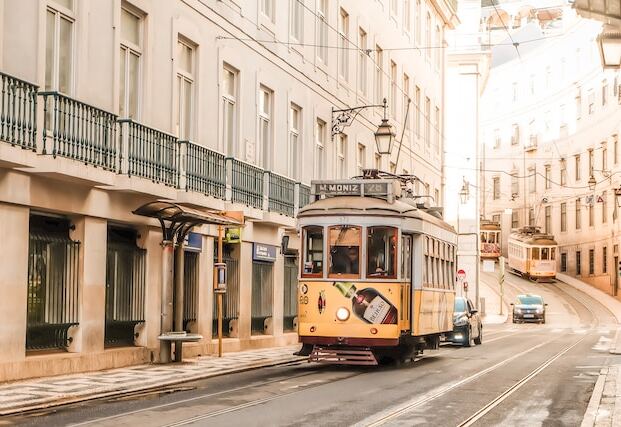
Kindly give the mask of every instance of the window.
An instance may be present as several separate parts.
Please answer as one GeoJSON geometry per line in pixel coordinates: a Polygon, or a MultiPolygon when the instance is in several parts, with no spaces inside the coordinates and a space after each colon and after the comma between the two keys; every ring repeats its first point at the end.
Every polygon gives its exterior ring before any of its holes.
{"type": "Polygon", "coordinates": [[[436,206],[441,206],[440,193],[439,189],[436,188],[434,191],[435,202],[436,206]]]}
{"type": "Polygon", "coordinates": [[[402,111],[402,115],[404,123],[405,130],[410,130],[411,126],[410,125],[410,120],[408,112],[410,100],[410,80],[408,75],[405,72],[403,75],[403,88],[402,111]]]}
{"type": "Polygon", "coordinates": [[[563,232],[567,231],[567,222],[566,224],[567,216],[567,210],[566,203],[561,203],[560,207],[561,211],[560,226],[560,231],[563,232]]]}
{"type": "MultiPolygon", "coordinates": [[[[431,16],[429,12],[427,12],[426,19],[426,37],[425,42],[427,46],[432,46],[432,36],[431,38],[432,30],[432,23],[431,16]]],[[[425,50],[428,61],[431,57],[431,53],[432,49],[426,49],[427,50],[425,50]]]]}
{"type": "Polygon", "coordinates": [[[576,251],[576,275],[581,275],[581,251],[576,251]]]}
{"type": "Polygon", "coordinates": [[[358,88],[360,93],[366,97],[367,95],[367,34],[361,27],[359,30],[359,45],[360,47],[358,57],[359,55],[359,63],[358,88]]]}
{"type": "Polygon", "coordinates": [[[341,225],[329,227],[329,252],[330,260],[329,264],[328,277],[358,278],[360,274],[360,257],[361,235],[361,228],[356,226],[341,225]]]}
{"type": "Polygon", "coordinates": [[[411,30],[411,5],[410,0],[403,0],[403,25],[404,29],[408,34],[411,30]]]}
{"type": "Polygon", "coordinates": [[[588,104],[588,109],[589,115],[593,114],[595,111],[595,106],[594,108],[595,102],[595,95],[592,89],[588,93],[588,100],[587,98],[588,104]]]}
{"type": "Polygon", "coordinates": [[[259,112],[258,116],[259,128],[259,133],[258,138],[259,146],[262,151],[262,165],[264,169],[271,169],[272,133],[272,123],[271,119],[272,109],[272,100],[273,92],[269,89],[263,86],[261,86],[259,90],[259,112]]]}
{"type": "Polygon", "coordinates": [[[493,147],[495,148],[499,148],[501,144],[500,130],[499,129],[495,129],[494,132],[494,143],[493,147]]]}
{"type": "Polygon", "coordinates": [[[437,69],[440,69],[442,61],[443,53],[444,51],[441,36],[440,26],[436,26],[435,29],[435,43],[434,47],[435,47],[434,51],[435,55],[435,64],[437,69]]]}
{"type": "Polygon", "coordinates": [[[492,178],[493,182],[493,199],[496,200],[500,199],[500,177],[494,177],[492,178]]]}
{"type": "Polygon", "coordinates": [[[608,84],[606,80],[605,79],[602,83],[601,93],[602,97],[602,106],[605,106],[607,103],[608,88],[608,84]]]}
{"type": "Polygon", "coordinates": [[[581,177],[581,170],[580,172],[581,164],[581,158],[580,154],[576,155],[575,156],[575,181],[580,181],[581,177]]]}
{"type": "Polygon", "coordinates": [[[304,14],[302,0],[290,0],[290,31],[291,37],[295,40],[299,42],[303,42],[303,32],[304,14]]]}
{"type": "Polygon", "coordinates": [[[415,26],[415,41],[416,45],[420,46],[421,44],[421,29],[422,25],[421,14],[422,16],[421,0],[416,0],[415,7],[416,7],[415,12],[416,21],[415,26]]]}
{"type": "Polygon", "coordinates": [[[607,248],[605,245],[602,249],[602,273],[607,273],[607,267],[608,257],[607,248]]]}
{"type": "Polygon", "coordinates": [[[565,186],[567,182],[567,171],[566,160],[561,158],[560,163],[560,184],[561,186],[565,186]]]}
{"type": "Polygon", "coordinates": [[[593,203],[590,203],[588,206],[589,222],[589,226],[592,227],[594,226],[594,208],[593,203]]]}
{"type": "Polygon", "coordinates": [[[135,119],[139,117],[139,105],[141,74],[142,40],[142,21],[141,17],[125,9],[121,9],[121,33],[119,83],[119,116],[125,118],[131,118],[135,119]]]}
{"type": "Polygon", "coordinates": [[[517,210],[513,210],[512,213],[512,228],[518,228],[519,226],[519,221],[518,212],[517,210]]]}
{"type": "Polygon", "coordinates": [[[512,199],[519,197],[519,179],[516,171],[511,174],[511,195],[512,199]]]}
{"type": "Polygon", "coordinates": [[[581,206],[582,208],[581,202],[581,198],[577,198],[575,204],[575,229],[580,231],[581,227],[581,206]]]}
{"type": "Polygon", "coordinates": [[[367,278],[396,278],[397,266],[397,229],[392,227],[368,227],[367,232],[367,278]]]}
{"type": "Polygon", "coordinates": [[[226,65],[223,69],[222,98],[223,120],[223,145],[228,156],[236,157],[237,153],[236,133],[237,125],[237,86],[238,72],[226,65]]]}
{"type": "Polygon", "coordinates": [[[349,47],[348,43],[349,39],[349,16],[347,12],[342,8],[340,11],[339,40],[339,49],[340,65],[339,69],[340,75],[345,81],[349,81],[349,47]]]}
{"type": "Polygon", "coordinates": [[[545,168],[545,189],[550,189],[551,187],[551,167],[550,165],[546,165],[545,168]]]}
{"type": "Polygon", "coordinates": [[[389,161],[389,172],[394,174],[395,173],[396,173],[397,166],[396,163],[391,161],[390,163],[389,161]]]}
{"type": "Polygon", "coordinates": [[[178,98],[177,103],[178,107],[176,124],[177,134],[180,140],[188,140],[192,138],[191,131],[193,119],[194,101],[194,63],[194,48],[184,41],[178,40],[177,47],[177,90],[178,98]]]}
{"type": "Polygon", "coordinates": [[[601,146],[603,147],[602,148],[602,170],[605,171],[607,170],[607,148],[605,144],[601,146]]]}
{"type": "Polygon", "coordinates": [[[73,58],[73,19],[53,9],[48,9],[46,15],[46,52],[45,75],[45,90],[58,91],[65,94],[72,94],[73,58]]]}
{"type": "Polygon", "coordinates": [[[427,147],[429,147],[431,142],[430,138],[431,112],[431,102],[429,98],[425,96],[425,140],[427,147]]]}
{"type": "Polygon", "coordinates": [[[518,124],[514,124],[513,123],[512,128],[511,145],[518,145],[520,142],[520,129],[518,124]]]}
{"type": "Polygon", "coordinates": [[[366,146],[362,144],[358,144],[357,157],[357,163],[358,175],[362,176],[363,172],[363,171],[366,167],[366,146]]]}
{"type": "Polygon", "coordinates": [[[594,274],[594,266],[595,262],[594,257],[594,249],[589,249],[589,274],[592,275],[594,274]]]}
{"type": "Polygon", "coordinates": [[[302,277],[322,277],[323,273],[323,228],[316,226],[310,226],[303,229],[303,255],[304,261],[302,267],[302,277]]]}
{"type": "Polygon", "coordinates": [[[567,272],[567,253],[561,253],[560,264],[560,271],[563,272],[567,272]]]}
{"type": "Polygon", "coordinates": [[[435,133],[434,131],[436,142],[435,140],[436,153],[439,154],[440,150],[440,111],[439,107],[435,107],[435,133]]]}
{"type": "Polygon", "coordinates": [[[378,170],[381,170],[381,156],[377,153],[375,153],[374,156],[374,168],[378,170]]]}
{"type": "Polygon", "coordinates": [[[347,135],[342,133],[337,136],[337,177],[341,179],[345,179],[348,177],[347,168],[347,135]]]}
{"type": "Polygon", "coordinates": [[[420,117],[422,113],[421,108],[421,91],[419,87],[420,86],[416,86],[415,91],[415,127],[416,135],[419,139],[421,134],[420,131],[421,127],[420,122],[420,117]]]}
{"type": "Polygon", "coordinates": [[[533,226],[535,225],[535,221],[534,208],[529,208],[528,219],[528,224],[529,226],[533,226]]]}
{"type": "Polygon", "coordinates": [[[528,168],[529,186],[529,193],[536,193],[536,171],[535,166],[532,166],[528,168]]]}
{"type": "Polygon", "coordinates": [[[593,175],[594,169],[594,153],[593,149],[589,149],[588,152],[588,165],[589,177],[593,175]]]}
{"type": "Polygon", "coordinates": [[[375,99],[378,104],[382,103],[384,95],[383,94],[383,51],[377,44],[376,47],[375,73],[375,99]]]}
{"type": "Polygon", "coordinates": [[[317,54],[319,59],[327,66],[328,60],[328,0],[319,0],[318,5],[317,15],[318,19],[318,31],[319,37],[318,50],[317,54]]]}
{"type": "Polygon", "coordinates": [[[492,221],[495,222],[500,223],[501,217],[501,215],[499,214],[496,214],[492,215],[492,221]]]}
{"type": "Polygon", "coordinates": [[[275,6],[274,4],[275,0],[260,0],[260,9],[262,14],[266,17],[273,23],[275,22],[275,6]]]}
{"type": "Polygon", "coordinates": [[[512,96],[513,102],[517,102],[518,98],[518,84],[517,82],[513,82],[512,85],[512,96]]]}
{"type": "Polygon", "coordinates": [[[601,219],[603,224],[607,223],[607,217],[608,209],[607,204],[608,206],[607,197],[607,192],[603,191],[601,196],[602,202],[602,217],[601,219]]]}
{"type": "Polygon", "coordinates": [[[397,66],[395,62],[391,60],[390,63],[390,74],[391,82],[390,105],[391,116],[395,119],[397,111],[397,66]]]}
{"type": "Polygon", "coordinates": [[[325,178],[325,169],[324,164],[325,154],[326,128],[326,124],[322,119],[317,119],[316,126],[316,133],[315,156],[315,179],[321,179],[325,178]]]}
{"type": "Polygon", "coordinates": [[[551,206],[546,206],[545,209],[545,232],[548,233],[552,233],[551,220],[551,206]]]}
{"type": "Polygon", "coordinates": [[[412,265],[411,250],[411,246],[412,236],[406,235],[402,235],[402,257],[401,274],[401,278],[406,281],[411,278],[412,265]]]}
{"type": "Polygon", "coordinates": [[[613,136],[613,162],[616,166],[618,163],[618,136],[619,135],[615,134],[613,136]]]}
{"type": "Polygon", "coordinates": [[[289,139],[289,177],[295,180],[300,180],[299,165],[300,142],[302,139],[300,135],[301,133],[300,127],[302,120],[301,121],[302,111],[300,107],[292,103],[290,107],[289,139]]]}

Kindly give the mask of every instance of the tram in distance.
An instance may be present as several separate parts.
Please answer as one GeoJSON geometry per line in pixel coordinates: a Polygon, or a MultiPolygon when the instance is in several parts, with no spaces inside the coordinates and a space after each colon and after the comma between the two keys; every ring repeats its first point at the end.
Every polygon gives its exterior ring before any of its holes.
{"type": "Polygon", "coordinates": [[[542,233],[539,227],[528,226],[516,230],[510,234],[508,242],[508,263],[509,269],[513,272],[521,275],[522,277],[542,282],[551,281],[556,278],[556,257],[558,245],[553,235],[542,233]]]}
{"type": "Polygon", "coordinates": [[[417,203],[412,194],[413,177],[393,175],[373,170],[365,173],[366,178],[343,181],[315,181],[311,183],[313,202],[299,210],[298,223],[302,241],[301,268],[298,287],[298,335],[303,348],[296,354],[308,356],[312,362],[366,365],[375,365],[384,360],[402,360],[420,353],[425,349],[437,349],[443,336],[453,329],[452,321],[455,295],[454,285],[455,279],[457,236],[453,228],[442,220],[440,210],[417,203]]]}
{"type": "Polygon", "coordinates": [[[480,225],[480,237],[481,241],[480,250],[480,257],[483,259],[487,259],[497,261],[501,255],[501,228],[498,222],[487,220],[481,220],[480,225]]]}

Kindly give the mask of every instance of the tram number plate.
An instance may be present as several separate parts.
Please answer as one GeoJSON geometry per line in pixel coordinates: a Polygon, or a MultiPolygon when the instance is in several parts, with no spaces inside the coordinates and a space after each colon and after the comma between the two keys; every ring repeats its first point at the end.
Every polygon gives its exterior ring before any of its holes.
{"type": "Polygon", "coordinates": [[[526,318],[534,318],[534,315],[532,314],[524,314],[523,317],[526,318]]]}
{"type": "Polygon", "coordinates": [[[307,304],[309,303],[309,299],[308,296],[305,295],[301,295],[299,298],[299,303],[302,304],[307,304]]]}
{"type": "Polygon", "coordinates": [[[388,192],[388,184],[386,183],[365,183],[364,186],[364,193],[368,195],[386,195],[388,192]]]}

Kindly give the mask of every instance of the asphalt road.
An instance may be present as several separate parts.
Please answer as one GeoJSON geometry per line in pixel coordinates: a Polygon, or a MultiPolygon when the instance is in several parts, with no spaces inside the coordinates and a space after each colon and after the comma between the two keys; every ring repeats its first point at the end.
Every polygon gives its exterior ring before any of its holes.
{"type": "Polygon", "coordinates": [[[430,351],[414,362],[395,366],[355,368],[296,363],[213,378],[151,393],[87,403],[0,420],[0,424],[16,423],[37,426],[73,425],[122,426],[214,426],[347,425],[374,426],[378,425],[493,426],[580,425],[600,368],[611,363],[621,363],[621,356],[613,356],[607,350],[615,332],[613,316],[594,299],[562,283],[536,284],[508,274],[504,293],[510,299],[519,293],[530,292],[542,295],[549,305],[546,325],[520,324],[487,325],[484,329],[482,345],[470,348],[446,345],[437,351],[430,351]]]}

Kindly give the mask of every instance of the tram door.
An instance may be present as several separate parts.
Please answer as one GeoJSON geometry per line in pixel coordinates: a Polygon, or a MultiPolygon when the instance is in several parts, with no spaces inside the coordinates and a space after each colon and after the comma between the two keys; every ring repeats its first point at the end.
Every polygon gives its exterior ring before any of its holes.
{"type": "Polygon", "coordinates": [[[412,311],[412,288],[413,290],[412,277],[413,262],[412,255],[412,235],[402,234],[401,274],[402,279],[401,290],[401,309],[399,319],[401,330],[408,331],[412,329],[410,315],[412,311]]]}

